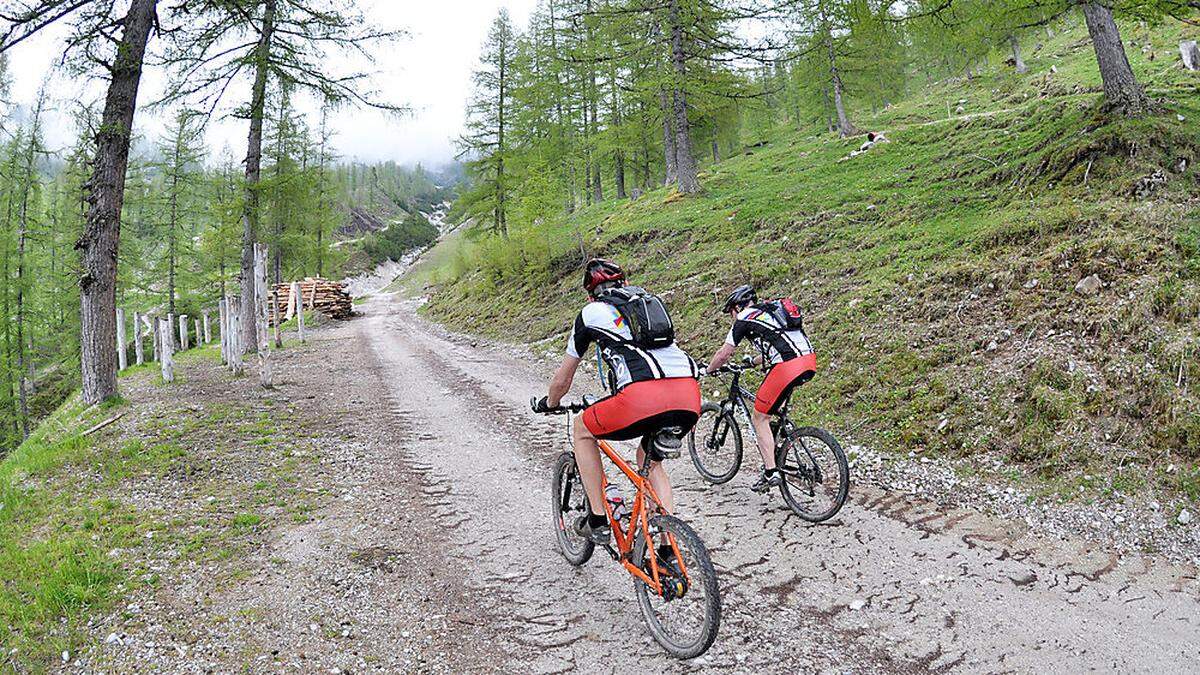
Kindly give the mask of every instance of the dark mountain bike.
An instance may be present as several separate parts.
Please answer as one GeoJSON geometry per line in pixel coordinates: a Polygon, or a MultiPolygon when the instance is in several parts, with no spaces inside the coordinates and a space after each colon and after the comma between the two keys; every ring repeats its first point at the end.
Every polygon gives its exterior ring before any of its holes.
{"type": "MultiPolygon", "coordinates": [[[[788,418],[788,402],[785,402],[770,424],[775,438],[775,463],[785,478],[779,489],[789,508],[801,518],[811,522],[822,522],[832,517],[842,508],[848,496],[849,472],[846,456],[838,441],[828,432],[820,428],[798,426],[788,418]]],[[[718,403],[704,402],[700,419],[688,438],[689,450],[694,464],[701,476],[710,483],[721,484],[730,481],[739,471],[743,455],[743,440],[738,417],[742,418],[749,433],[752,447],[757,448],[757,437],[750,421],[751,406],[755,396],[739,384],[740,375],[747,368],[728,364],[718,372],[732,374],[728,396],[718,403]]]]}

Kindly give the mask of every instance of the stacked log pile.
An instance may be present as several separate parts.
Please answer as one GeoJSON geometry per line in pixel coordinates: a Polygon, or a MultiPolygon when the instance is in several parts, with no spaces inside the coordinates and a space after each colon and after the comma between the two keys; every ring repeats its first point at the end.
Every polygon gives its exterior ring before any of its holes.
{"type": "Polygon", "coordinates": [[[346,291],[345,284],[321,278],[308,277],[298,282],[301,297],[299,304],[291,298],[292,286],[291,282],[274,285],[272,296],[276,304],[272,317],[272,324],[289,320],[301,306],[305,309],[314,309],[334,319],[342,320],[350,318],[354,312],[350,294],[346,291]]]}

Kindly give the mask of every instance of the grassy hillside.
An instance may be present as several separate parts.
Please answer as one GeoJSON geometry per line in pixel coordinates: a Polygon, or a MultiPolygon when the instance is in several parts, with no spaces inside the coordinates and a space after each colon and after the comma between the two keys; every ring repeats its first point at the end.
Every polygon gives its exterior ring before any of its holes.
{"type": "Polygon", "coordinates": [[[1181,35],[1195,36],[1198,29],[1173,25],[1161,28],[1125,27],[1131,62],[1164,110],[1146,119],[1108,119],[1098,109],[1099,76],[1082,26],[1064,31],[1031,54],[1026,76],[998,64],[982,78],[931,84],[923,94],[872,117],[855,116],[859,128],[885,131],[890,142],[848,159],[862,141],[782,128],[762,145],[706,168],[698,198],[658,190],[633,201],[608,201],[504,241],[480,240],[444,258],[427,312],[450,325],[518,340],[542,340],[556,350],[583,298],[578,287],[581,248],[625,263],[635,281],[665,295],[680,328],[682,345],[704,360],[728,328],[717,304],[734,285],[750,279],[768,294],[791,294],[803,303],[822,366],[818,377],[797,396],[796,416],[882,450],[977,458],[961,465],[991,471],[996,459],[1047,479],[1046,488],[1064,495],[1115,490],[1129,493],[1149,483],[1190,500],[1200,499],[1200,180],[1200,76],[1182,71],[1175,48],[1181,35]],[[1095,273],[1105,285],[1094,297],[1074,293],[1076,282],[1095,273]]]}

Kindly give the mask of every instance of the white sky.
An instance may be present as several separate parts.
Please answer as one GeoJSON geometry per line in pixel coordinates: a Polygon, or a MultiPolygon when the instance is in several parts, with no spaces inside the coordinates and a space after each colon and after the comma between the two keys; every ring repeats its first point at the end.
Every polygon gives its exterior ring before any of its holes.
{"type": "MultiPolygon", "coordinates": [[[[453,140],[462,129],[465,104],[470,90],[470,72],[476,67],[479,51],[489,26],[500,7],[507,7],[515,25],[523,29],[536,0],[359,0],[368,18],[381,27],[406,29],[409,36],[377,57],[373,84],[386,100],[411,106],[414,114],[401,120],[368,110],[342,109],[332,121],[336,147],[343,160],[417,162],[434,165],[453,159],[453,140]]],[[[54,30],[18,46],[10,53],[14,103],[30,107],[43,80],[61,57],[62,30],[54,30]]],[[[75,133],[68,114],[79,98],[98,102],[104,93],[98,82],[73,82],[60,72],[51,79],[51,97],[55,111],[48,120],[47,142],[54,149],[70,144],[75,133]]],[[[228,145],[239,160],[245,155],[246,121],[228,120],[212,127],[206,141],[215,155],[228,145]]],[[[151,116],[139,111],[135,132],[150,139],[157,139],[169,114],[151,116]]],[[[166,77],[150,69],[144,76],[139,98],[143,103],[161,92],[166,77]]],[[[248,81],[230,95],[227,103],[238,104],[248,98],[248,81]]],[[[299,107],[313,111],[310,123],[316,127],[315,104],[301,101],[299,107]]]]}

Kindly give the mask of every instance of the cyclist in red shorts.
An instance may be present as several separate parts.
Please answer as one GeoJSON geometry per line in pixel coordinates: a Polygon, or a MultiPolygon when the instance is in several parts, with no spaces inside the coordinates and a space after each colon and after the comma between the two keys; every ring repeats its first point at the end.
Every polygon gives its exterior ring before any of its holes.
{"type": "MultiPolygon", "coordinates": [[[[597,439],[631,440],[667,427],[678,426],[686,433],[698,420],[701,402],[697,364],[673,342],[664,347],[648,349],[635,345],[631,330],[615,307],[598,299],[611,290],[625,286],[625,273],[613,262],[593,258],[585,267],[583,285],[591,300],[576,317],[564,360],[549,384],[549,395],[539,400],[534,409],[548,410],[557,407],[570,388],[575,374],[590,345],[598,344],[602,359],[614,376],[616,393],[593,404],[574,420],[574,453],[592,512],[575,523],[576,533],[602,544],[608,542],[612,532],[604,510],[603,473],[597,439]]],[[[652,464],[649,481],[667,509],[674,508],[669,478],[659,462],[652,464]]],[[[643,461],[644,444],[638,449],[638,462],[643,461]]]]}
{"type": "Polygon", "coordinates": [[[783,478],[775,465],[774,448],[774,436],[769,419],[789,397],[793,389],[812,377],[816,369],[816,358],[808,338],[802,330],[788,330],[766,309],[757,305],[756,290],[750,285],[742,285],[732,292],[722,310],[733,318],[733,325],[724,343],[713,355],[707,368],[707,374],[714,374],[729,361],[739,343],[747,339],[758,349],[759,355],[753,360],[758,364],[769,364],[769,370],[756,395],[752,421],[765,470],[751,489],[757,492],[763,492],[782,483],[783,478]]]}

